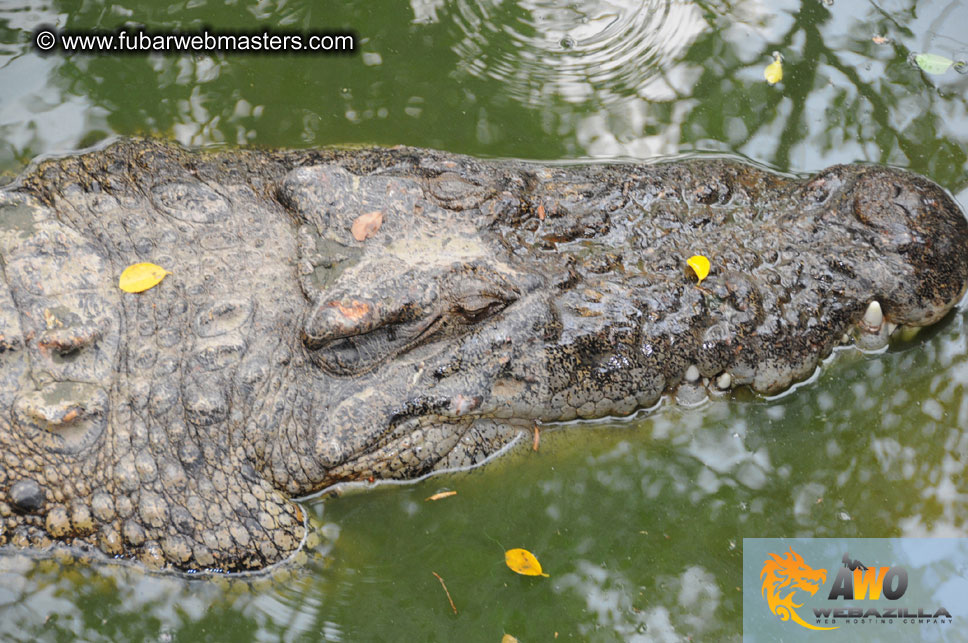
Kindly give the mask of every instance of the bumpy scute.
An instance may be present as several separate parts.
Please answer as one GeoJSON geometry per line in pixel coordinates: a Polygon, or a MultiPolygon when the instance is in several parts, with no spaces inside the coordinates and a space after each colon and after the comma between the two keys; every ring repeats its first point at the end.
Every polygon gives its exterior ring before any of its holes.
{"type": "Polygon", "coordinates": [[[72,546],[171,570],[253,570],[287,559],[305,539],[304,515],[290,499],[344,480],[417,477],[431,471],[480,463],[537,422],[624,415],[656,404],[664,395],[689,405],[741,385],[772,394],[813,373],[819,361],[850,334],[882,341],[891,324],[923,325],[939,320],[961,296],[968,280],[968,227],[960,210],[943,190],[923,178],[885,167],[837,166],[801,182],[727,160],[699,160],[658,165],[555,167],[474,159],[415,149],[193,152],[155,141],[122,140],[91,154],[44,161],[0,194],[0,543],[27,547],[72,546]],[[119,273],[137,261],[157,263],[173,273],[143,294],[124,293],[116,287],[119,273]],[[686,262],[693,254],[709,257],[712,270],[699,284],[686,262]]]}

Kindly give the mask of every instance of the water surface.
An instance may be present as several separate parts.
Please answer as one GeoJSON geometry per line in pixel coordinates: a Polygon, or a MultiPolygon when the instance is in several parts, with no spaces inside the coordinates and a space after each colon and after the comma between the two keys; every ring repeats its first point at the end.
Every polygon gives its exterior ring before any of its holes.
{"type": "MultiPolygon", "coordinates": [[[[907,61],[912,51],[968,59],[968,3],[759,2],[448,0],[320,5],[309,0],[243,2],[26,2],[0,7],[0,172],[14,173],[38,155],[72,152],[117,135],[161,135],[194,146],[308,146],[338,144],[411,144],[483,156],[562,160],[622,160],[708,151],[744,156],[783,171],[808,172],[836,162],[866,161],[892,164],[926,174],[968,203],[968,77],[953,71],[930,77],[907,61]],[[218,55],[172,56],[40,56],[29,47],[30,32],[42,22],[71,30],[143,24],[153,29],[353,29],[360,41],[355,57],[218,55]],[[784,80],[772,88],[762,78],[775,50],[783,56],[784,80]]],[[[966,313],[956,310],[941,326],[877,355],[841,350],[814,378],[781,398],[718,400],[690,410],[668,405],[651,415],[542,431],[539,451],[527,444],[486,468],[405,485],[378,486],[305,502],[317,531],[308,555],[271,577],[216,582],[154,576],[127,567],[0,556],[0,637],[12,640],[499,640],[505,632],[527,640],[736,640],[740,638],[743,536],[884,536],[965,535],[968,450],[968,373],[966,313]],[[549,578],[515,577],[503,564],[503,550],[522,546],[538,554],[549,578]],[[435,503],[423,499],[445,488],[459,494],[435,503]],[[455,616],[434,571],[443,578],[458,610],[455,616]]]]}

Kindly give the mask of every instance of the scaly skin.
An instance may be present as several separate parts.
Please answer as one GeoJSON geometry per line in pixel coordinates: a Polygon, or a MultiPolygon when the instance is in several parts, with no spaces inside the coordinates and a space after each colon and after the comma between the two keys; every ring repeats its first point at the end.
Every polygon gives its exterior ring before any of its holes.
{"type": "Polygon", "coordinates": [[[479,463],[535,422],[622,415],[656,404],[665,393],[691,404],[712,390],[748,385],[759,393],[774,393],[809,375],[847,334],[882,342],[893,324],[924,325],[938,321],[962,295],[968,276],[968,227],[958,207],[941,189],[921,177],[877,166],[836,166],[804,182],[731,161],[699,160],[665,164],[568,167],[485,161],[414,149],[194,152],[158,142],[127,140],[86,155],[45,161],[0,193],[0,526],[0,543],[37,547],[61,544],[136,559],[156,569],[260,570],[296,552],[305,534],[303,515],[290,499],[344,480],[417,477],[430,471],[479,463]],[[128,264],[150,260],[173,272],[161,284],[141,294],[122,293],[116,279],[128,264]],[[359,215],[380,211],[383,224],[372,237],[358,242],[350,231],[359,215]],[[711,258],[710,276],[699,285],[684,260],[695,253],[711,258]]]}

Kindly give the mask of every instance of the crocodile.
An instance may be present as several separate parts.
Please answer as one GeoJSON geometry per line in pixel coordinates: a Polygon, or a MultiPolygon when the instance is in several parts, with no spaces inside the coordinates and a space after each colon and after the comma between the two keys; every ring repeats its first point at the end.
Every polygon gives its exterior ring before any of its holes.
{"type": "Polygon", "coordinates": [[[938,322],[961,299],[968,281],[968,225],[957,203],[938,185],[909,172],[875,165],[839,165],[801,179],[728,158],[696,158],[645,164],[549,164],[488,160],[418,149],[194,150],[158,140],[121,139],[87,153],[38,161],[0,192],[0,545],[41,550],[79,550],[177,573],[259,571],[294,556],[306,539],[307,520],[295,499],[345,481],[413,478],[481,463],[542,423],[629,415],[668,400],[690,405],[740,390],[769,396],[811,376],[834,349],[851,343],[875,350],[899,327],[916,328],[938,322]],[[152,262],[170,272],[158,285],[138,294],[119,289],[119,273],[138,262],[152,262]],[[711,261],[704,279],[687,262],[695,254],[711,261]]]}

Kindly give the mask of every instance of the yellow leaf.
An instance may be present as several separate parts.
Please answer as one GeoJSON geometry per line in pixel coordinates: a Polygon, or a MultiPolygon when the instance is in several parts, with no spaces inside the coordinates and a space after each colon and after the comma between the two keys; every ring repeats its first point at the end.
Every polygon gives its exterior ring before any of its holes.
{"type": "Polygon", "coordinates": [[[550,575],[543,573],[540,563],[532,553],[524,549],[516,548],[505,551],[505,561],[508,567],[513,571],[519,574],[531,576],[542,576],[547,577],[550,575]]]}
{"type": "Polygon", "coordinates": [[[434,501],[453,496],[457,495],[457,491],[452,490],[436,493],[429,497],[425,498],[425,501],[434,501]]]}
{"type": "Polygon", "coordinates": [[[139,293],[149,289],[160,283],[169,272],[154,263],[138,263],[128,266],[122,273],[119,280],[119,286],[121,290],[131,293],[139,293]]]}
{"type": "Polygon", "coordinates": [[[764,69],[764,77],[770,85],[774,85],[782,80],[783,75],[782,62],[782,58],[778,52],[773,52],[773,62],[764,69]]]}
{"type": "Polygon", "coordinates": [[[700,255],[695,255],[687,259],[687,263],[694,271],[698,278],[698,284],[707,277],[710,269],[710,262],[707,257],[700,255]]]}
{"type": "Polygon", "coordinates": [[[501,643],[519,643],[517,638],[509,634],[505,633],[501,639],[501,643]]]}

